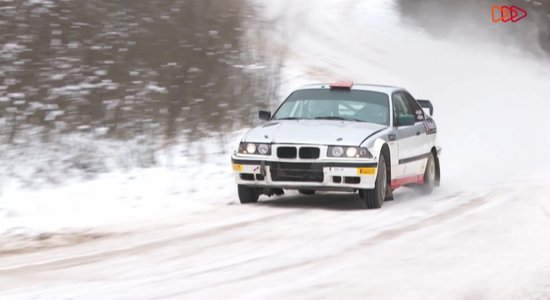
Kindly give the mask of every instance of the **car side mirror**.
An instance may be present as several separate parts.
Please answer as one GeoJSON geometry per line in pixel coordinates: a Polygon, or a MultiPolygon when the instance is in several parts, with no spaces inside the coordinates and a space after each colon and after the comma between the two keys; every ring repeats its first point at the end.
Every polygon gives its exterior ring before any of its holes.
{"type": "Polygon", "coordinates": [[[415,116],[413,115],[403,115],[398,117],[398,126],[410,126],[415,124],[415,116]]]}
{"type": "Polygon", "coordinates": [[[417,100],[418,104],[424,109],[425,108],[429,110],[429,115],[432,116],[433,116],[433,112],[434,110],[433,106],[429,100],[417,100]]]}
{"type": "Polygon", "coordinates": [[[418,109],[415,114],[416,118],[416,121],[423,121],[424,119],[424,114],[422,109],[418,109]]]}
{"type": "Polygon", "coordinates": [[[259,113],[259,119],[263,120],[268,121],[271,119],[271,113],[270,111],[266,111],[260,110],[259,113]]]}

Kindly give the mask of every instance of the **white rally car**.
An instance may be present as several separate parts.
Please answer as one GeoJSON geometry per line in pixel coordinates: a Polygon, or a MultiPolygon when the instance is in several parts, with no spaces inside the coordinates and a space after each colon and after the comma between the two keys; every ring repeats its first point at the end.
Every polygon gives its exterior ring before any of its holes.
{"type": "Polygon", "coordinates": [[[282,195],[284,189],[297,189],[303,194],[313,194],[317,190],[358,192],[361,199],[365,201],[367,208],[380,208],[386,200],[393,199],[392,191],[401,186],[413,186],[425,193],[431,193],[434,187],[439,186],[440,178],[439,156],[442,149],[436,143],[436,125],[432,117],[433,107],[428,100],[416,100],[404,89],[399,87],[341,82],[340,83],[308,85],[292,92],[273,115],[267,111],[259,111],[259,118],[268,122],[247,132],[232,156],[232,163],[241,204],[257,202],[260,195],[282,195]]]}

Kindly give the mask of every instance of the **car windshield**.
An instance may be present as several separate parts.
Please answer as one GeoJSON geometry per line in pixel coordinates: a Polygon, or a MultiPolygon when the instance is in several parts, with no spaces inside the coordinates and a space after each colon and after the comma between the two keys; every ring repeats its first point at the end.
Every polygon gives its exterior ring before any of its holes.
{"type": "Polygon", "coordinates": [[[308,89],[295,91],[287,99],[278,109],[273,118],[275,120],[281,120],[288,119],[292,120],[303,119],[315,119],[342,120],[375,123],[389,126],[389,97],[384,93],[371,91],[357,90],[331,89],[308,89]]]}

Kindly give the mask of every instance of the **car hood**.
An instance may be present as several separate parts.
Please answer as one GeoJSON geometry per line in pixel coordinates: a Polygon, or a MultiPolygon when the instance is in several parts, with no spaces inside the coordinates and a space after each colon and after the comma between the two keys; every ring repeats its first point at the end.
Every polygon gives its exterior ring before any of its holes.
{"type": "Polygon", "coordinates": [[[244,136],[243,141],[247,142],[268,143],[312,144],[358,146],[369,136],[387,127],[383,125],[361,122],[330,120],[275,120],[255,128],[251,130],[244,136]]]}

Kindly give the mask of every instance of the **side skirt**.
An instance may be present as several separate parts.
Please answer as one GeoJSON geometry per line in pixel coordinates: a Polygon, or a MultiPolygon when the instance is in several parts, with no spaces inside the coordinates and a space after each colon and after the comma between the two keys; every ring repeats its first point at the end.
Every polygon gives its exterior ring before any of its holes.
{"type": "Polygon", "coordinates": [[[404,185],[411,184],[423,184],[424,182],[424,175],[418,175],[414,176],[399,178],[391,180],[390,184],[392,189],[395,189],[404,185]]]}

